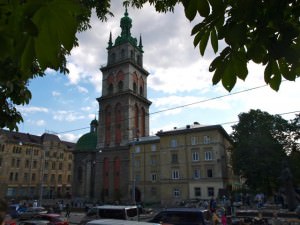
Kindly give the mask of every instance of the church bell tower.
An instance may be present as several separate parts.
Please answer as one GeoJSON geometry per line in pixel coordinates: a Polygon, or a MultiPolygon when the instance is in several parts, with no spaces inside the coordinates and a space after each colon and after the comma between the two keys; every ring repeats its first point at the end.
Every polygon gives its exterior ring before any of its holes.
{"type": "Polygon", "coordinates": [[[128,16],[127,7],[123,16],[121,19],[120,26],[122,30],[120,35],[114,41],[110,32],[107,50],[108,52],[107,65],[100,68],[103,74],[102,83],[102,96],[98,98],[99,106],[98,148],[118,148],[118,146],[127,146],[130,141],[143,136],[149,136],[149,107],[151,103],[147,98],[147,77],[149,73],[143,68],[143,48],[141,35],[138,40],[131,36],[132,19],[128,16]]]}

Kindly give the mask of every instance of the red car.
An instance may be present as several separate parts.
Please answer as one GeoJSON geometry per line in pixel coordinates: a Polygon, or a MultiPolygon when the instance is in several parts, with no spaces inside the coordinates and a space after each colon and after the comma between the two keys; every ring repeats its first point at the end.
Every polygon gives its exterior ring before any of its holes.
{"type": "Polygon", "coordinates": [[[59,214],[42,214],[35,216],[34,219],[47,220],[50,222],[52,223],[50,224],[57,225],[69,225],[69,223],[67,219],[59,214]]]}

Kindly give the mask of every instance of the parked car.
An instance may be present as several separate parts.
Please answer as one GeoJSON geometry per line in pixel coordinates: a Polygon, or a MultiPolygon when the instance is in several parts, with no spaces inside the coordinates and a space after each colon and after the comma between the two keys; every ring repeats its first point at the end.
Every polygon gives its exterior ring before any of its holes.
{"type": "Polygon", "coordinates": [[[29,208],[19,216],[19,220],[27,220],[31,219],[36,216],[40,214],[46,214],[47,212],[47,210],[43,207],[29,207],[29,208]]]}
{"type": "Polygon", "coordinates": [[[50,222],[47,220],[37,220],[33,219],[31,220],[25,220],[18,223],[18,225],[52,225],[51,222],[50,222]]]}
{"type": "Polygon", "coordinates": [[[84,225],[88,222],[92,220],[107,218],[107,219],[111,219],[132,220],[137,220],[138,218],[138,211],[137,206],[114,205],[101,205],[103,206],[99,206],[93,207],[88,210],[85,217],[80,221],[79,225],[84,225]]]}
{"type": "Polygon", "coordinates": [[[7,214],[4,219],[4,225],[16,225],[17,223],[15,219],[12,219],[10,215],[8,214],[7,214]]]}
{"type": "Polygon", "coordinates": [[[206,225],[206,220],[209,220],[210,216],[209,215],[209,211],[207,210],[202,210],[198,208],[168,208],[170,209],[165,209],[161,211],[157,214],[150,220],[147,222],[158,223],[167,223],[175,225],[206,225]]]}
{"type": "Polygon", "coordinates": [[[151,223],[147,222],[133,221],[124,220],[114,219],[102,219],[98,220],[93,220],[87,223],[87,225],[163,225],[159,223],[151,223]]]}
{"type": "Polygon", "coordinates": [[[49,213],[51,214],[40,214],[35,216],[34,219],[37,220],[46,220],[50,222],[51,222],[52,225],[69,225],[69,223],[67,219],[67,218],[64,217],[59,214],[49,213]]]}
{"type": "Polygon", "coordinates": [[[8,211],[9,215],[13,218],[18,218],[20,215],[21,214],[26,211],[26,207],[23,206],[19,204],[11,204],[10,206],[9,204],[8,211]]]}

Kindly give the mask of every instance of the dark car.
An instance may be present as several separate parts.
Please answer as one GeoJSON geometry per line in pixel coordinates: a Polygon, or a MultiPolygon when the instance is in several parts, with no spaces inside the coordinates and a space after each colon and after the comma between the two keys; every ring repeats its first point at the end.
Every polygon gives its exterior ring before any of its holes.
{"type": "Polygon", "coordinates": [[[47,211],[44,207],[29,207],[29,208],[19,216],[19,220],[27,220],[31,219],[36,216],[40,214],[44,214],[48,212],[47,211]]]}
{"type": "Polygon", "coordinates": [[[26,207],[23,206],[19,204],[11,204],[10,206],[9,204],[8,211],[9,215],[13,218],[18,218],[20,215],[21,214],[26,211],[26,207]]]}
{"type": "Polygon", "coordinates": [[[160,212],[157,214],[150,220],[147,222],[160,223],[167,223],[175,225],[206,225],[205,219],[206,220],[210,219],[209,218],[209,212],[206,210],[201,210],[198,208],[168,208],[170,209],[165,209],[160,212]]]}
{"type": "Polygon", "coordinates": [[[69,225],[69,223],[67,219],[59,214],[50,213],[48,214],[40,214],[35,216],[34,219],[35,220],[46,220],[50,222],[51,224],[56,225],[69,225]]]}

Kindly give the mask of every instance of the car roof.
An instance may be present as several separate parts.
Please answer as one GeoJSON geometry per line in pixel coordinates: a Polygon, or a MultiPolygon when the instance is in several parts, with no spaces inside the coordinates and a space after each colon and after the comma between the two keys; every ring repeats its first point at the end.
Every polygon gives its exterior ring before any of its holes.
{"type": "Polygon", "coordinates": [[[103,205],[99,206],[96,206],[92,208],[103,209],[124,209],[137,208],[137,206],[133,205],[103,205]]]}
{"type": "Polygon", "coordinates": [[[167,208],[162,210],[163,211],[169,211],[184,212],[204,212],[208,210],[204,210],[199,208],[167,208]]]}
{"type": "Polygon", "coordinates": [[[93,220],[87,223],[87,225],[152,225],[159,225],[159,223],[144,222],[138,221],[125,220],[113,219],[101,219],[99,220],[93,220]]]}

